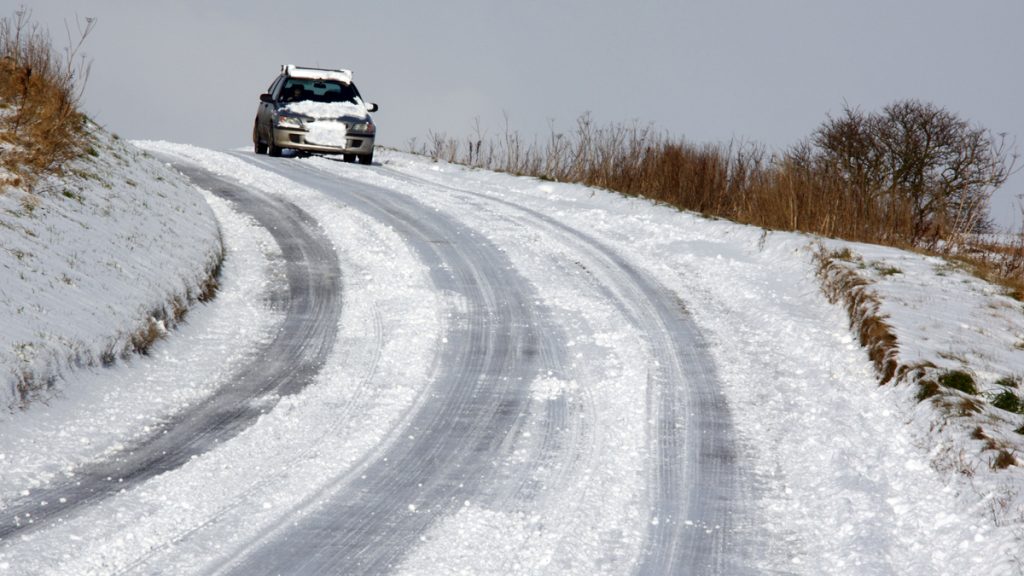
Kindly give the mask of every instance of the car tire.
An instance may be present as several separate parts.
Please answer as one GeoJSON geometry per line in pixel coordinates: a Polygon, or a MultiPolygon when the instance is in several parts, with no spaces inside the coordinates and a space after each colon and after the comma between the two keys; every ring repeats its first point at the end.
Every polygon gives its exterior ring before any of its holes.
{"type": "Polygon", "coordinates": [[[267,152],[269,156],[274,157],[280,157],[282,154],[282,148],[278,147],[274,142],[273,135],[268,139],[267,148],[267,152]]]}
{"type": "Polygon", "coordinates": [[[367,165],[371,165],[373,161],[373,151],[372,153],[357,156],[358,160],[361,164],[367,165]]]}
{"type": "Polygon", "coordinates": [[[347,163],[352,163],[356,162],[356,155],[352,154],[344,154],[343,157],[343,161],[347,163]]]}
{"type": "Polygon", "coordinates": [[[255,154],[260,155],[267,153],[267,145],[261,141],[259,134],[258,128],[254,126],[253,134],[254,150],[255,154]]]}

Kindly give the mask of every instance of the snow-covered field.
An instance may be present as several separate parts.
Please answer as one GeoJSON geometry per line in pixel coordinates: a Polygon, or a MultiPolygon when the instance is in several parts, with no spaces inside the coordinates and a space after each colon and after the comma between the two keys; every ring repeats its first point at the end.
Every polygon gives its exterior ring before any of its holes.
{"type": "MultiPolygon", "coordinates": [[[[459,298],[432,285],[431,272],[402,234],[311,184],[321,179],[371,186],[411,199],[460,223],[502,251],[564,333],[570,365],[530,384],[534,404],[570,398],[580,422],[565,424],[574,447],[550,469],[532,472],[544,495],[528,500],[471,501],[435,519],[397,569],[408,574],[584,574],[629,572],[642,548],[648,525],[663,520],[648,516],[645,476],[651,454],[644,421],[648,377],[653,369],[649,340],[606,297],[615,290],[580,237],[598,242],[677,297],[702,334],[735,427],[738,457],[753,478],[736,538],[758,552],[743,561],[753,573],[834,574],[1018,574],[1024,571],[1024,504],[1020,466],[993,470],[984,438],[972,438],[974,427],[1019,447],[1021,417],[989,408],[968,420],[946,415],[916,400],[916,385],[881,386],[842,309],[822,296],[811,238],[715,221],[599,190],[472,170],[389,151],[378,151],[379,166],[354,166],[323,158],[266,160],[163,142],[138,143],[151,152],[192,162],[261,193],[283,197],[316,218],[338,254],[345,288],[337,342],[314,385],[282,400],[243,434],[186,464],[53,525],[0,543],[0,574],[205,573],[225,566],[338,491],[338,479],[404,438],[396,435],[421,398],[459,298]]],[[[56,197],[27,214],[12,193],[1,194],[0,366],[4,375],[32,370],[55,375],[54,386],[30,406],[0,413],[0,509],[93,460],[109,457],[175,412],[208,396],[275,331],[281,317],[268,303],[281,251],[269,234],[222,199],[189,189],[181,177],[115,141],[120,160],[98,159],[104,179],[79,190],[80,200],[56,197]],[[225,249],[220,292],[150,351],[104,367],[68,362],[81,349],[95,358],[169,298],[195,287],[220,239],[211,216],[216,216],[225,249]]],[[[899,340],[901,361],[970,370],[984,395],[1000,389],[999,379],[1024,376],[1024,317],[1020,303],[940,260],[886,248],[830,242],[862,257],[852,268],[870,281],[899,340]]],[[[516,438],[511,458],[494,466],[514,469],[531,447],[528,434],[516,438]]],[[[409,513],[430,509],[433,502],[409,502],[409,513]]],[[[8,385],[6,405],[17,400],[8,385]]]]}

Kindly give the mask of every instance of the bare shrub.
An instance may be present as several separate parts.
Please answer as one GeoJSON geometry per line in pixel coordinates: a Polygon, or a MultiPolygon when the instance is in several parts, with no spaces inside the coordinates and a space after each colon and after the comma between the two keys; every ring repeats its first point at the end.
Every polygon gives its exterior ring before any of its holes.
{"type": "Polygon", "coordinates": [[[30,187],[43,174],[59,171],[63,163],[80,155],[85,128],[85,117],[78,112],[78,106],[89,72],[89,63],[80,53],[82,45],[95,26],[95,19],[77,23],[77,37],[73,37],[68,26],[68,46],[61,52],[53,47],[49,34],[31,19],[31,11],[22,7],[13,16],[0,19],[0,109],[0,142],[6,143],[12,152],[0,154],[0,165],[21,178],[30,187]]]}
{"type": "Polygon", "coordinates": [[[1013,171],[1018,155],[1006,137],[969,123],[943,108],[915,100],[902,100],[888,105],[879,113],[866,114],[847,105],[840,117],[827,119],[811,136],[811,148],[802,152],[815,170],[838,181],[865,206],[888,215],[890,232],[910,244],[934,247],[943,242],[957,244],[969,234],[988,231],[993,227],[988,215],[988,205],[993,192],[1004,184],[1013,171]]]}

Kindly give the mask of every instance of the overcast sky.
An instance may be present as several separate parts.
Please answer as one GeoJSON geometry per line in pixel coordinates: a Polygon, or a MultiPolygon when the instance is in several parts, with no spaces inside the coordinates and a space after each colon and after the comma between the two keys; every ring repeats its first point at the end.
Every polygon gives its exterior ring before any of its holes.
{"type": "MultiPolygon", "coordinates": [[[[382,106],[376,117],[379,144],[405,149],[412,137],[424,141],[429,131],[462,137],[471,133],[476,118],[492,134],[502,132],[506,115],[512,127],[527,135],[571,129],[579,115],[589,111],[599,124],[637,121],[694,142],[757,141],[779,150],[810,134],[830,114],[839,114],[845,102],[870,112],[898,99],[913,98],[935,103],[978,125],[1013,136],[1024,147],[1024,0],[702,0],[676,1],[644,0],[488,0],[242,1],[38,0],[31,2],[0,0],[6,17],[23,4],[30,6],[34,20],[49,29],[57,45],[66,44],[65,21],[74,29],[75,16],[99,18],[85,49],[93,64],[84,99],[84,110],[109,129],[129,139],[159,139],[217,148],[249,147],[257,100],[284,63],[350,69],[364,98],[382,106]]],[[[993,216],[1008,226],[1019,212],[1016,196],[1024,193],[1024,173],[1017,173],[994,201],[993,216]]]]}

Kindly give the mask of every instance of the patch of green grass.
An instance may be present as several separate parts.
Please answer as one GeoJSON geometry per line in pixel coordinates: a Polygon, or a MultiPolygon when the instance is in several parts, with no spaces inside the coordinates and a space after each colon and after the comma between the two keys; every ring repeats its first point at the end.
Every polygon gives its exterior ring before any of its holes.
{"type": "Polygon", "coordinates": [[[919,383],[919,390],[917,396],[917,401],[923,401],[936,395],[939,393],[940,389],[939,385],[935,382],[931,380],[921,380],[919,383]]]}
{"type": "Polygon", "coordinates": [[[995,384],[1001,386],[1008,388],[1016,388],[1020,387],[1020,378],[1015,376],[1004,376],[996,381],[995,384]]]}
{"type": "Polygon", "coordinates": [[[1010,412],[1018,414],[1024,414],[1024,403],[1018,395],[1009,390],[1004,390],[996,395],[992,400],[992,405],[997,408],[1010,412]]]}
{"type": "Polygon", "coordinates": [[[967,394],[973,395],[977,394],[977,389],[973,378],[969,373],[959,370],[953,370],[946,372],[939,376],[938,380],[941,385],[947,388],[958,390],[967,394]]]}

